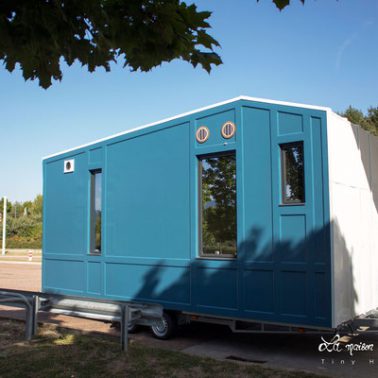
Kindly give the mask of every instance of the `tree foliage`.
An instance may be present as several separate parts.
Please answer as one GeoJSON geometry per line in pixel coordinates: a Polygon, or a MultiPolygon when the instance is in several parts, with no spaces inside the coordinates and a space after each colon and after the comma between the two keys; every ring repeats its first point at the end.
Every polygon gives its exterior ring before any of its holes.
{"type": "Polygon", "coordinates": [[[236,160],[234,155],[220,156],[209,157],[202,160],[202,247],[204,253],[215,253],[215,252],[232,254],[236,254],[236,160]]]}
{"type": "Polygon", "coordinates": [[[53,80],[62,80],[61,62],[64,61],[70,66],[77,60],[91,72],[100,66],[109,71],[111,62],[123,61],[123,67],[129,67],[133,70],[148,71],[164,62],[168,62],[178,58],[191,63],[194,67],[200,65],[209,73],[212,65],[221,65],[221,58],[213,50],[215,46],[219,46],[218,42],[208,34],[210,11],[198,12],[196,5],[187,5],[180,0],[34,0],[5,0],[0,2],[0,60],[4,60],[5,68],[12,73],[18,63],[22,71],[24,79],[39,79],[39,84],[44,88],[48,88],[53,80]]]}
{"type": "Polygon", "coordinates": [[[286,200],[293,203],[298,202],[304,202],[305,197],[304,178],[304,156],[303,145],[296,143],[283,148],[283,153],[285,169],[285,183],[284,181],[285,189],[284,187],[285,192],[286,200]]]}
{"type": "MultiPolygon", "coordinates": [[[[3,216],[4,206],[4,200],[2,197],[0,200],[0,212],[3,216]]],[[[12,205],[8,200],[7,202],[7,213],[11,211],[12,207],[12,205]]]]}
{"type": "Polygon", "coordinates": [[[378,135],[378,107],[370,107],[367,111],[367,116],[362,111],[350,106],[344,111],[340,115],[345,117],[352,123],[359,125],[364,129],[370,132],[375,135],[378,135]]]}
{"type": "MultiPolygon", "coordinates": [[[[180,59],[190,63],[195,67],[199,65],[209,73],[214,65],[222,64],[221,57],[213,50],[220,44],[207,32],[211,27],[208,22],[211,12],[207,11],[199,12],[195,4],[189,5],[180,0],[10,0],[2,0],[0,4],[0,58],[9,72],[13,71],[18,63],[25,80],[39,80],[40,87],[47,88],[51,86],[52,79],[61,81],[62,77],[61,63],[65,61],[70,67],[76,60],[93,73],[99,66],[110,72],[111,62],[123,62],[123,67],[128,67],[133,71],[148,71],[164,62],[180,59]]],[[[290,0],[272,0],[280,11],[290,4],[290,0]]],[[[306,0],[298,0],[304,4],[306,0]]]]}
{"type": "MultiPolygon", "coordinates": [[[[17,248],[40,248],[42,241],[42,204],[43,200],[42,195],[38,195],[33,201],[27,201],[22,203],[18,202],[11,203],[9,200],[7,203],[7,238],[8,240],[7,245],[17,248]]],[[[2,226],[0,232],[0,238],[2,238],[2,226]]],[[[3,207],[1,207],[0,212],[3,213],[3,207]]],[[[2,199],[0,205],[4,204],[2,199]]]]}
{"type": "MultiPolygon", "coordinates": [[[[284,9],[284,8],[290,4],[290,0],[272,0],[273,2],[277,7],[280,10],[284,9]]],[[[299,0],[303,5],[305,2],[305,0],[299,0]]],[[[261,0],[257,0],[258,3],[261,0]]]]}

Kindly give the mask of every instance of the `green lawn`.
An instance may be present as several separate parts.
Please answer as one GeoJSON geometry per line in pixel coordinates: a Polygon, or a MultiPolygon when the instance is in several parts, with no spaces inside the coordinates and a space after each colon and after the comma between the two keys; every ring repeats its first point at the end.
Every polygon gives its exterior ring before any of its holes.
{"type": "Polygon", "coordinates": [[[258,365],[242,364],[192,356],[180,352],[170,351],[148,347],[132,341],[127,354],[120,351],[120,346],[116,339],[107,336],[91,335],[84,335],[78,332],[58,328],[52,325],[44,325],[39,328],[39,335],[31,342],[24,341],[24,323],[16,321],[0,319],[0,377],[145,377],[273,377],[320,377],[314,375],[297,372],[289,372],[264,368],[258,365]]]}

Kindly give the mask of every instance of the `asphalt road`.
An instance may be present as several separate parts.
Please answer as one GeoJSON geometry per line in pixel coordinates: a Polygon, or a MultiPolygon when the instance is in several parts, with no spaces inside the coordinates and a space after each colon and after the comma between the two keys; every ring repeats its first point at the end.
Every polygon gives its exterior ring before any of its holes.
{"type": "Polygon", "coordinates": [[[40,291],[41,289],[41,263],[30,263],[5,261],[0,261],[0,288],[5,288],[21,290],[40,291]]]}
{"type": "MultiPolygon", "coordinates": [[[[378,337],[376,333],[361,332],[357,336],[344,338],[340,342],[339,349],[342,351],[319,352],[319,345],[323,342],[320,335],[302,335],[232,334],[226,327],[196,323],[182,328],[175,339],[167,341],[154,340],[149,331],[145,329],[131,337],[149,345],[170,349],[178,350],[195,355],[208,356],[220,359],[233,359],[240,360],[246,363],[256,363],[268,367],[300,370],[337,377],[361,377],[378,375],[378,337]],[[352,356],[345,346],[352,345],[362,346],[361,342],[369,346],[370,351],[355,351],[352,356]]],[[[40,273],[40,264],[16,263],[0,263],[0,288],[9,288],[35,291],[40,289],[41,284],[40,273]]],[[[118,331],[101,322],[60,316],[49,316],[42,319],[69,328],[74,328],[90,332],[109,333],[118,336],[118,331]]],[[[0,310],[0,316],[7,317],[23,317],[22,310],[15,310],[2,306],[0,310]]],[[[322,335],[326,341],[330,340],[330,335],[322,335]]]]}

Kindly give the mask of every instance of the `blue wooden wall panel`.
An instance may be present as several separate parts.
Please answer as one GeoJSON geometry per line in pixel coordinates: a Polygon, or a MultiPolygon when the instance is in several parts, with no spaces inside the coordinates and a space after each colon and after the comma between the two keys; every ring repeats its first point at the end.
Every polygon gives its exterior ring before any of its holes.
{"type": "Polygon", "coordinates": [[[244,209],[244,225],[245,233],[240,252],[239,257],[247,261],[260,262],[273,261],[272,248],[273,241],[272,216],[271,162],[271,139],[270,116],[269,110],[250,107],[242,107],[243,125],[243,136],[244,152],[242,162],[243,169],[242,174],[244,178],[244,192],[243,205],[239,206],[244,209]]]}
{"type": "Polygon", "coordinates": [[[302,133],[303,131],[303,116],[300,114],[296,113],[296,114],[285,112],[279,111],[278,114],[277,123],[278,135],[283,136],[281,135],[295,134],[302,133]]]}
{"type": "Polygon", "coordinates": [[[260,267],[259,269],[244,269],[243,275],[244,295],[244,309],[246,312],[255,313],[254,317],[258,317],[264,314],[274,315],[275,310],[274,299],[275,301],[274,290],[274,285],[275,281],[274,272],[271,270],[265,270],[260,267]]]}
{"type": "Polygon", "coordinates": [[[303,214],[290,214],[288,215],[281,215],[279,219],[279,240],[280,248],[277,255],[277,260],[288,262],[307,262],[308,247],[302,243],[306,238],[306,216],[303,214]]]}
{"type": "Polygon", "coordinates": [[[141,137],[109,145],[107,149],[107,164],[108,168],[106,174],[107,182],[106,233],[108,237],[104,252],[109,256],[155,257],[159,250],[158,258],[190,258],[190,252],[188,247],[190,242],[189,225],[189,192],[190,188],[189,177],[189,124],[187,123],[141,137]]]}
{"type": "Polygon", "coordinates": [[[321,111],[247,101],[239,101],[115,138],[44,161],[44,233],[43,288],[64,293],[79,293],[90,296],[161,303],[167,308],[235,318],[317,326],[331,326],[331,310],[328,174],[326,148],[326,114],[321,111]],[[217,260],[198,258],[198,156],[223,151],[235,151],[237,162],[237,189],[238,257],[234,260],[217,260]],[[280,144],[303,140],[305,151],[305,173],[306,205],[282,206],[280,195],[280,144]],[[89,170],[103,168],[103,251],[101,256],[88,256],[89,188],[89,170]],[[236,136],[227,141],[221,137],[220,129],[225,121],[235,122],[237,130],[236,136]],[[211,136],[205,144],[197,144],[194,131],[200,126],[208,126],[211,136]],[[73,175],[63,175],[63,159],[75,157],[76,169],[73,175]]]}
{"type": "Polygon", "coordinates": [[[312,303],[314,310],[314,317],[322,321],[326,321],[329,314],[328,296],[324,294],[329,290],[329,282],[327,279],[327,274],[324,272],[314,272],[313,275],[314,291],[314,295],[309,298],[312,303]]]}
{"type": "Polygon", "coordinates": [[[278,275],[277,280],[280,284],[278,288],[279,292],[278,300],[279,302],[279,314],[288,318],[293,318],[292,320],[295,324],[295,318],[304,318],[308,316],[307,307],[307,303],[310,299],[307,295],[307,289],[308,285],[307,278],[307,272],[290,270],[286,272],[283,268],[278,275]]]}
{"type": "Polygon", "coordinates": [[[86,292],[86,284],[85,280],[86,276],[85,271],[85,265],[83,261],[76,261],[45,258],[44,273],[46,282],[45,290],[52,291],[59,293],[76,294],[80,294],[86,292]]]}
{"type": "Polygon", "coordinates": [[[44,250],[50,253],[83,255],[86,253],[87,245],[86,233],[87,227],[87,168],[86,153],[69,156],[75,159],[75,173],[63,174],[64,163],[64,159],[60,159],[53,161],[47,163],[45,173],[46,180],[45,184],[44,203],[45,208],[44,217],[44,232],[47,236],[44,242],[44,250]]]}
{"type": "Polygon", "coordinates": [[[190,298],[189,269],[182,267],[166,266],[163,261],[154,265],[139,265],[115,263],[110,263],[106,264],[106,295],[115,298],[124,298],[130,300],[171,303],[189,304],[190,298]]]}
{"type": "Polygon", "coordinates": [[[102,268],[102,264],[99,262],[88,261],[87,268],[87,292],[91,294],[100,295],[102,294],[103,281],[102,268]]]}
{"type": "Polygon", "coordinates": [[[214,267],[197,266],[193,278],[197,285],[199,295],[197,297],[196,304],[198,308],[216,308],[221,309],[236,310],[238,306],[237,270],[235,269],[213,268],[214,267]]]}
{"type": "Polygon", "coordinates": [[[98,166],[98,167],[102,166],[103,161],[104,149],[100,147],[96,147],[98,148],[92,149],[89,152],[89,164],[91,165],[98,166]]]}

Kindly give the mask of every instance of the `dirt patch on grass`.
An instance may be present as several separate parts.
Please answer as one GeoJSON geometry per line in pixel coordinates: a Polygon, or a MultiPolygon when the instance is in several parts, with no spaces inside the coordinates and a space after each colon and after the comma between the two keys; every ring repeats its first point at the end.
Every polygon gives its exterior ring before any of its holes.
{"type": "Polygon", "coordinates": [[[12,320],[0,319],[0,377],[18,377],[23,376],[36,377],[170,377],[184,378],[189,377],[262,377],[267,378],[290,377],[294,378],[305,377],[309,378],[318,376],[310,374],[269,369],[259,366],[220,361],[214,359],[191,356],[180,352],[148,347],[132,340],[127,354],[121,351],[119,343],[105,336],[95,336],[82,334],[78,331],[69,331],[50,324],[41,326],[37,337],[30,342],[24,341],[24,323],[12,320]]]}

